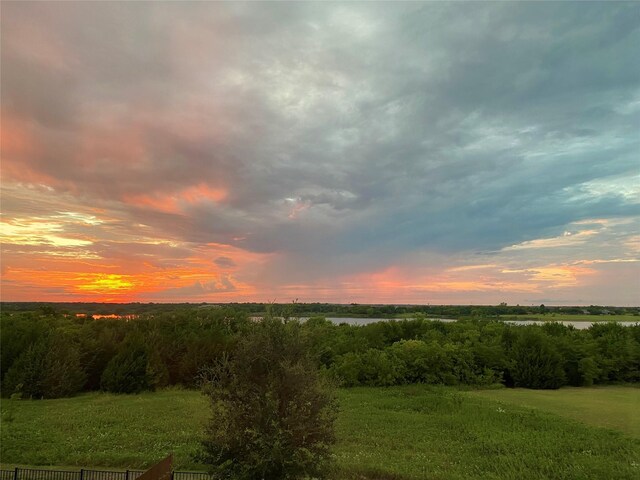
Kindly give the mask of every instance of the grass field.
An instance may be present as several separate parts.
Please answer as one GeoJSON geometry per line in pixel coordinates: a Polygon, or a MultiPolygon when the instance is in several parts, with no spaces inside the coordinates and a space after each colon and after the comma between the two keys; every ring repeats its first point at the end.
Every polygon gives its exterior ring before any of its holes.
{"type": "Polygon", "coordinates": [[[596,426],[619,430],[640,440],[640,388],[608,386],[589,388],[564,387],[560,390],[539,390],[517,389],[483,390],[471,392],[473,395],[501,402],[505,404],[514,405],[551,412],[569,418],[596,426]]]}
{"type": "MultiPolygon", "coordinates": [[[[619,387],[588,389],[590,394],[580,395],[572,389],[556,391],[558,398],[554,402],[532,401],[532,408],[519,405],[516,396],[509,400],[510,391],[463,392],[452,389],[422,386],[388,388],[359,388],[339,391],[341,412],[338,423],[338,443],[335,449],[341,479],[401,480],[408,479],[593,479],[636,479],[640,474],[640,441],[635,430],[625,427],[629,403],[626,393],[637,396],[638,389],[619,387]],[[593,427],[598,397],[606,405],[610,428],[593,427]],[[548,411],[556,410],[563,415],[563,402],[585,415],[571,415],[582,423],[548,411]]],[[[196,392],[173,390],[132,396],[89,394],[70,399],[38,401],[3,400],[0,457],[4,465],[41,465],[136,468],[145,467],[172,450],[175,454],[178,469],[203,469],[190,459],[197,446],[201,427],[208,415],[206,400],[196,392]]],[[[541,392],[526,391],[537,399],[541,392]]]]}
{"type": "Polygon", "coordinates": [[[503,320],[526,320],[549,321],[562,321],[585,322],[636,322],[640,323],[640,316],[634,315],[605,315],[571,314],[562,314],[550,313],[548,314],[506,315],[499,316],[503,320]]]}

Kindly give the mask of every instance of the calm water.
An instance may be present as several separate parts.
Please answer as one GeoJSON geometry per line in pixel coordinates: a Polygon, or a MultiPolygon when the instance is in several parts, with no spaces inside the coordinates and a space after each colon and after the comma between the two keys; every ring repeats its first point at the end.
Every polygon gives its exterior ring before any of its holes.
{"type": "MultiPolygon", "coordinates": [[[[367,318],[345,317],[326,317],[326,319],[336,324],[345,323],[351,325],[365,325],[375,323],[388,321],[394,319],[380,318],[367,318]]],[[[575,321],[560,321],[556,322],[567,326],[571,325],[577,329],[586,329],[595,323],[605,323],[603,322],[575,321]]],[[[548,322],[529,320],[505,320],[505,323],[517,325],[531,325],[536,324],[541,325],[548,322]]],[[[107,315],[93,315],[94,320],[103,318],[110,319],[114,319],[118,318],[127,320],[135,318],[135,315],[128,315],[124,316],[113,314],[107,315]]],[[[427,318],[426,320],[446,322],[447,323],[458,321],[454,319],[436,318],[427,318]]],[[[618,323],[623,326],[632,326],[640,322],[624,321],[618,323]]],[[[300,321],[306,321],[309,317],[300,317],[300,321]]],[[[75,314],[79,317],[84,317],[86,314],[75,314]]],[[[251,317],[256,320],[262,317],[251,317]]]]}
{"type": "MultiPolygon", "coordinates": [[[[608,323],[606,322],[592,322],[584,321],[580,322],[574,321],[559,321],[557,322],[566,326],[570,325],[578,329],[587,329],[591,326],[596,323],[608,323]]],[[[540,325],[548,322],[537,321],[529,320],[524,320],[520,321],[504,321],[507,323],[522,325],[531,325],[536,324],[540,325]]],[[[624,321],[619,322],[615,322],[623,326],[631,326],[635,325],[640,322],[624,321]]]]}
{"type": "MultiPolygon", "coordinates": [[[[363,318],[341,317],[327,317],[327,320],[337,324],[344,323],[352,325],[364,325],[379,322],[389,321],[389,319],[379,318],[363,318]]],[[[577,329],[586,329],[595,323],[601,323],[603,322],[573,321],[560,321],[556,323],[560,323],[566,326],[572,325],[577,329]]],[[[541,325],[548,322],[529,320],[514,321],[512,320],[505,320],[505,323],[509,323],[519,325],[530,325],[537,324],[541,325]]],[[[448,323],[458,321],[453,319],[433,318],[428,318],[427,320],[447,322],[448,323]]],[[[640,322],[623,321],[618,324],[625,326],[631,326],[640,322]]],[[[307,320],[304,317],[300,320],[307,320]]]]}

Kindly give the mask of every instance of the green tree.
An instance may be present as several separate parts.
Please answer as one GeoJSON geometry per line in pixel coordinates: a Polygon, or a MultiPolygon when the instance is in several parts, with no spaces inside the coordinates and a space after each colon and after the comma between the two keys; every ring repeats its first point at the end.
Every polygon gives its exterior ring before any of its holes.
{"type": "Polygon", "coordinates": [[[405,366],[400,358],[381,350],[371,348],[364,352],[349,352],[339,357],[329,371],[345,386],[356,386],[360,385],[371,386],[388,386],[397,384],[402,382],[405,366]]]}
{"type": "Polygon", "coordinates": [[[144,390],[150,389],[152,381],[149,376],[148,369],[148,356],[146,351],[141,347],[129,344],[125,346],[124,350],[112,358],[103,372],[101,380],[101,389],[115,393],[138,393],[144,390]]]}
{"type": "Polygon", "coordinates": [[[87,378],[80,361],[81,357],[77,345],[70,336],[58,334],[51,339],[44,361],[42,375],[42,391],[44,398],[59,398],[73,395],[81,391],[87,378]]]}
{"type": "Polygon", "coordinates": [[[599,375],[600,371],[595,360],[591,357],[585,357],[579,360],[579,372],[581,376],[582,383],[581,384],[588,387],[593,385],[594,381],[599,375]]]}
{"type": "Polygon", "coordinates": [[[545,335],[537,327],[531,328],[524,327],[524,331],[520,332],[511,352],[512,358],[512,365],[510,371],[515,386],[538,389],[556,389],[565,384],[566,379],[563,367],[564,359],[552,342],[552,338],[545,335]]]}
{"type": "Polygon", "coordinates": [[[42,318],[30,312],[10,315],[1,315],[0,322],[0,373],[3,383],[6,374],[14,363],[32,344],[36,343],[47,335],[51,328],[48,319],[42,318]]]}
{"type": "Polygon", "coordinates": [[[158,388],[166,387],[169,383],[170,379],[168,369],[159,352],[155,350],[149,351],[146,372],[150,383],[150,387],[154,390],[158,388]]]}
{"type": "Polygon", "coordinates": [[[253,328],[238,344],[233,356],[225,356],[208,369],[204,390],[210,399],[213,416],[207,428],[199,460],[209,465],[216,478],[240,480],[281,480],[311,477],[317,478],[324,477],[330,466],[330,448],[334,440],[334,423],[337,405],[333,388],[320,373],[316,362],[309,354],[310,348],[304,340],[299,323],[294,321],[286,324],[278,320],[267,318],[253,328]]]}
{"type": "Polygon", "coordinates": [[[48,338],[44,338],[39,341],[31,345],[25,350],[22,353],[8,371],[3,384],[3,394],[7,396],[18,394],[23,398],[41,398],[44,396],[42,383],[45,363],[49,343],[48,338]]]}

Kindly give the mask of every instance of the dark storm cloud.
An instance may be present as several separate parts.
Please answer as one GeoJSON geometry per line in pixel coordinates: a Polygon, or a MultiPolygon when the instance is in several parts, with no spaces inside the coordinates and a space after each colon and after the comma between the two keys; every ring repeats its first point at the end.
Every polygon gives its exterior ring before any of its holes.
{"type": "Polygon", "coordinates": [[[281,252],[284,271],[293,271],[302,264],[330,273],[380,268],[408,251],[492,251],[522,241],[559,234],[567,223],[583,219],[639,215],[637,200],[610,189],[594,190],[589,183],[603,180],[614,185],[637,171],[638,123],[640,115],[639,10],[638,3],[418,3],[398,4],[88,3],[8,3],[3,6],[2,57],[2,119],[28,131],[36,145],[35,152],[16,152],[4,162],[19,162],[23,182],[43,174],[57,191],[71,193],[88,205],[97,202],[124,202],[122,217],[146,224],[168,237],[195,243],[218,242],[264,253],[281,252]],[[227,190],[223,201],[186,201],[184,190],[201,183],[227,190]],[[156,206],[167,195],[180,208],[166,212],[156,206]]]}
{"type": "Polygon", "coordinates": [[[232,259],[228,257],[221,256],[216,258],[213,262],[218,266],[222,268],[229,268],[234,267],[237,265],[236,264],[232,259]]]}

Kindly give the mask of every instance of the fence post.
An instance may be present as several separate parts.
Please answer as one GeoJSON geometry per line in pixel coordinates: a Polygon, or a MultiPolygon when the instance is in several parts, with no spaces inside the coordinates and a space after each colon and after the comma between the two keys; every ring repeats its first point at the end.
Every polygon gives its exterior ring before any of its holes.
{"type": "Polygon", "coordinates": [[[84,480],[84,469],[81,468],[80,471],[80,480],[84,480]]]}
{"type": "Polygon", "coordinates": [[[18,467],[15,467],[14,472],[14,480],[18,480],[18,467]]]}
{"type": "Polygon", "coordinates": [[[129,469],[126,470],[126,475],[125,480],[129,480],[129,469]]]}

